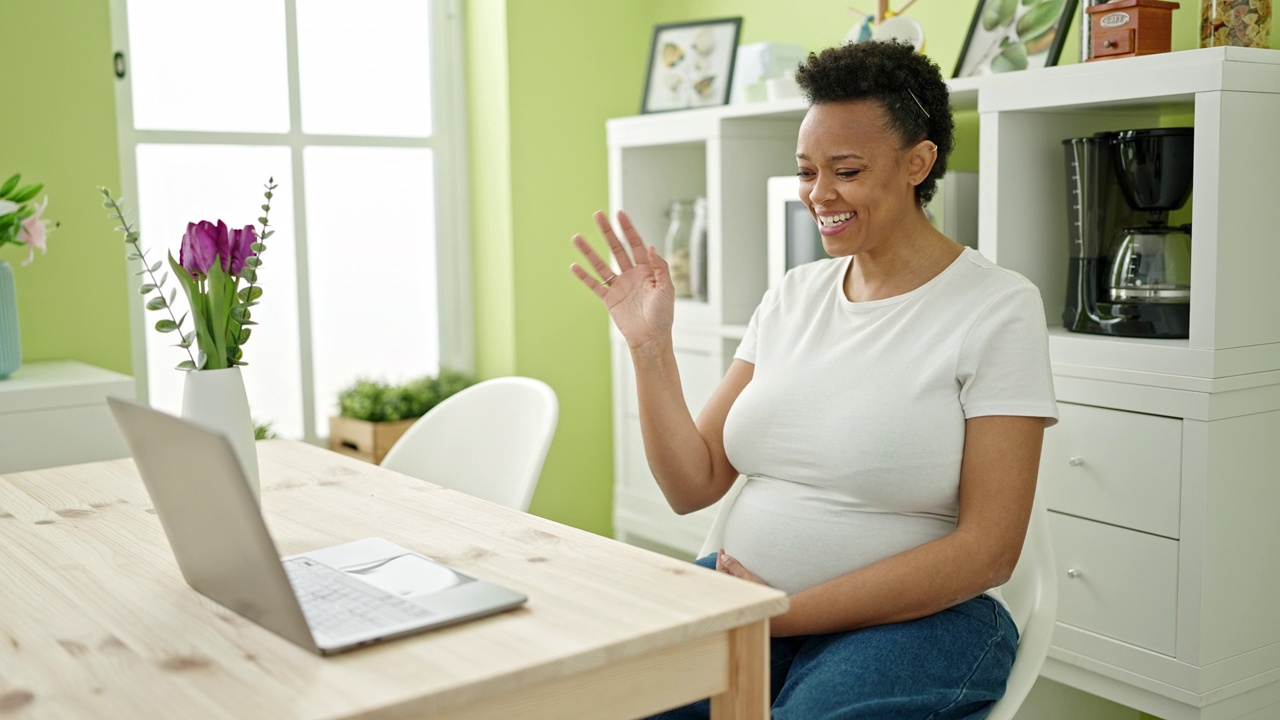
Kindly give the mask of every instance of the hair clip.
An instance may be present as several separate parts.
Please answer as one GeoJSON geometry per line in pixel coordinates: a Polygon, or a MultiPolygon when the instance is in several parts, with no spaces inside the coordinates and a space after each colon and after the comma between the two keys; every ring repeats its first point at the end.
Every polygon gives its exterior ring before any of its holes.
{"type": "Polygon", "coordinates": [[[925,115],[927,119],[932,117],[917,97],[912,90],[908,86],[907,90],[917,105],[925,115]]]}

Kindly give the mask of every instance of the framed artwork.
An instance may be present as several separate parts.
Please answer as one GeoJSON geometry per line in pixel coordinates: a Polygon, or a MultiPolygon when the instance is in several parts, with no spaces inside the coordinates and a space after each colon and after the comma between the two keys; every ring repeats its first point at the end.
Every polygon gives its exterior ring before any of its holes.
{"type": "Polygon", "coordinates": [[[725,105],[728,101],[742,17],[720,19],[655,26],[641,110],[642,114],[688,108],[725,105]]]}
{"type": "Polygon", "coordinates": [[[1076,0],[979,0],[956,67],[955,78],[977,76],[1051,66],[1058,61],[1076,4],[1076,0]]]}

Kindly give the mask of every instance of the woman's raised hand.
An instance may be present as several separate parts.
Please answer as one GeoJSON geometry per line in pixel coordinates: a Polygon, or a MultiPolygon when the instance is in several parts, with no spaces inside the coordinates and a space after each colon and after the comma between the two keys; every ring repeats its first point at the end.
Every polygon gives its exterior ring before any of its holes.
{"type": "Polygon", "coordinates": [[[646,246],[626,214],[619,210],[617,217],[618,225],[627,241],[626,247],[615,233],[605,213],[596,211],[594,218],[609,247],[618,267],[617,273],[591,248],[581,235],[573,235],[573,243],[594,271],[594,275],[575,262],[569,268],[588,289],[592,290],[604,303],[612,319],[631,348],[638,348],[656,339],[669,339],[674,315],[674,289],[666,261],[660,257],[652,246],[646,246]]]}

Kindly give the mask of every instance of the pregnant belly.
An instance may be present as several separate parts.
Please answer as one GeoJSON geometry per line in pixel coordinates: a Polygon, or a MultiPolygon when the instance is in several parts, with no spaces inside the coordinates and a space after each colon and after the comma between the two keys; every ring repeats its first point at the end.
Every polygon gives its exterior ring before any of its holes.
{"type": "Polygon", "coordinates": [[[771,478],[753,477],[748,480],[726,519],[724,549],[771,586],[793,594],[948,534],[954,529],[954,518],[934,515],[885,512],[860,506],[855,502],[830,490],[771,478]]]}

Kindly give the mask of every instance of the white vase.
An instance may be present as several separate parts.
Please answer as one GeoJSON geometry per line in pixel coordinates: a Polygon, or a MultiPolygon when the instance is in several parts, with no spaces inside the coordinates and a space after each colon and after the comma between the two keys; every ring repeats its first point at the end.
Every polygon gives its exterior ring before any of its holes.
{"type": "Polygon", "coordinates": [[[241,464],[253,496],[257,500],[260,496],[257,455],[255,445],[255,434],[242,375],[238,367],[223,369],[191,371],[185,373],[182,413],[182,417],[219,432],[227,436],[241,464]]]}

